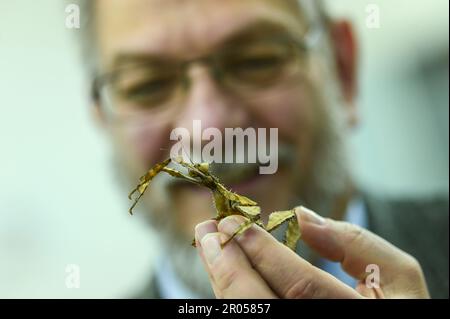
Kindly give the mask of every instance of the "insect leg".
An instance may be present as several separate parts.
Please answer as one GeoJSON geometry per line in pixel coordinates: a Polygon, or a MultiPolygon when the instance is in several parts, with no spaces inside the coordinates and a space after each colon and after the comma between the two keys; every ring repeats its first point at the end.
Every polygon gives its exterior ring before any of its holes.
{"type": "Polygon", "coordinates": [[[168,168],[166,167],[161,170],[172,176],[178,178],[180,178],[198,185],[202,185],[202,183],[197,180],[196,179],[182,173],[174,169],[168,168]]]}
{"type": "Polygon", "coordinates": [[[247,220],[247,221],[241,224],[238,228],[232,235],[232,236],[225,241],[221,246],[223,247],[235,237],[236,235],[244,233],[244,232],[252,226],[255,222],[254,220],[247,220]]]}
{"type": "Polygon", "coordinates": [[[128,197],[131,201],[133,199],[132,196],[135,192],[139,192],[139,195],[134,199],[134,203],[132,205],[129,210],[129,212],[132,216],[132,211],[135,206],[144,193],[148,186],[151,180],[160,172],[170,163],[171,159],[169,158],[162,162],[157,164],[152,168],[144,175],[140,177],[140,183],[129,193],[128,197]]]}
{"type": "Polygon", "coordinates": [[[288,227],[286,231],[284,240],[284,244],[294,251],[296,250],[297,243],[301,236],[301,233],[299,227],[297,218],[294,216],[293,218],[289,219],[288,223],[288,227]]]}
{"type": "Polygon", "coordinates": [[[286,221],[296,216],[293,210],[289,210],[287,211],[280,211],[274,212],[269,215],[269,219],[267,224],[266,229],[269,232],[273,231],[286,221]]]}
{"type": "Polygon", "coordinates": [[[288,211],[284,211],[274,212],[269,215],[269,220],[267,225],[266,230],[270,232],[274,230],[287,221],[287,228],[285,232],[284,240],[283,241],[286,246],[295,251],[297,243],[301,236],[299,227],[297,219],[294,210],[290,210],[288,211]]]}

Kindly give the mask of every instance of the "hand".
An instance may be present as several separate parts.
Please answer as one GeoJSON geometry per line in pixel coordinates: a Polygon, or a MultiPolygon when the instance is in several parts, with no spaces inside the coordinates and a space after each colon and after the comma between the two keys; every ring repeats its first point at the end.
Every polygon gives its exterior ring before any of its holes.
{"type": "Polygon", "coordinates": [[[425,280],[419,263],[411,256],[371,232],[349,223],[323,218],[304,207],[296,208],[296,213],[303,241],[323,257],[330,260],[340,262],[344,270],[359,281],[355,289],[346,285],[331,275],[307,262],[277,240],[270,234],[255,224],[243,234],[238,236],[222,248],[220,244],[226,240],[245,219],[241,216],[229,216],[218,223],[212,219],[196,226],[197,248],[207,271],[215,294],[217,298],[429,298],[425,280]],[[366,285],[367,272],[366,267],[370,264],[378,265],[380,272],[379,286],[366,285]]]}

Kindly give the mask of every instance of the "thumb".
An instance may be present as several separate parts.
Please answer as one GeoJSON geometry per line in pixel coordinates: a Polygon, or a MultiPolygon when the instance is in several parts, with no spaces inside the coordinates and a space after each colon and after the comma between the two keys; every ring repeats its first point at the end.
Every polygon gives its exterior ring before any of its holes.
{"type": "Polygon", "coordinates": [[[416,260],[411,256],[399,249],[380,237],[361,227],[345,222],[329,219],[325,219],[308,209],[303,207],[296,208],[296,213],[304,242],[319,253],[324,258],[341,263],[343,269],[352,276],[360,280],[364,280],[369,273],[366,272],[367,266],[375,264],[384,272],[380,282],[386,284],[393,281],[394,279],[399,280],[398,276],[399,270],[420,269],[416,260]]]}

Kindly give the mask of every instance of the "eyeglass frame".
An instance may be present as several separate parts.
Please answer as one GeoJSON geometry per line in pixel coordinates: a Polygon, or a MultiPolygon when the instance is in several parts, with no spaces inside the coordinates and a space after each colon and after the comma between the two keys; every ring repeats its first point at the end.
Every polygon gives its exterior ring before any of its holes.
{"type": "MultiPolygon", "coordinates": [[[[265,39],[282,40],[294,45],[294,47],[304,53],[310,51],[318,43],[323,31],[323,27],[318,23],[317,23],[310,26],[302,39],[297,39],[293,37],[281,37],[273,36],[265,39]]],[[[108,84],[108,82],[115,78],[122,69],[118,67],[118,69],[110,71],[94,76],[91,88],[91,96],[92,100],[100,104],[101,96],[100,92],[103,86],[108,84]]],[[[201,62],[200,63],[208,65],[209,70],[211,70],[215,80],[217,81],[221,77],[220,67],[219,69],[214,61],[216,56],[221,53],[215,52],[210,54],[196,58],[183,61],[180,61],[180,65],[183,70],[185,70],[192,64],[201,62]]],[[[142,63],[143,66],[149,63],[142,63]]]]}

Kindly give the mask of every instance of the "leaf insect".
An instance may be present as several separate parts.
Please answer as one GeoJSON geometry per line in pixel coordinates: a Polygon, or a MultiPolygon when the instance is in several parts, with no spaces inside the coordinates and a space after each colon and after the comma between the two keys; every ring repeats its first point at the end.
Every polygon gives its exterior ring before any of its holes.
{"type": "MultiPolygon", "coordinates": [[[[289,210],[272,212],[269,216],[268,224],[265,227],[261,219],[261,210],[257,203],[249,198],[235,193],[227,189],[209,170],[209,163],[187,163],[181,156],[175,159],[168,158],[162,162],[155,165],[144,175],[140,177],[139,184],[131,192],[128,197],[133,203],[129,210],[130,215],[134,208],[147,189],[150,183],[155,176],[162,172],[166,173],[176,178],[179,178],[197,185],[209,188],[212,193],[214,203],[217,214],[213,219],[219,221],[228,216],[235,215],[239,215],[243,216],[248,220],[239,226],[232,236],[227,239],[222,245],[223,247],[237,235],[242,234],[254,224],[256,224],[270,233],[284,223],[288,223],[283,242],[286,246],[295,251],[297,243],[301,236],[296,216],[293,209],[289,210]],[[176,169],[167,166],[172,162],[187,169],[187,174],[183,173],[176,169]],[[137,196],[132,196],[137,192],[137,196]]],[[[195,248],[195,239],[191,243],[195,248]]]]}

